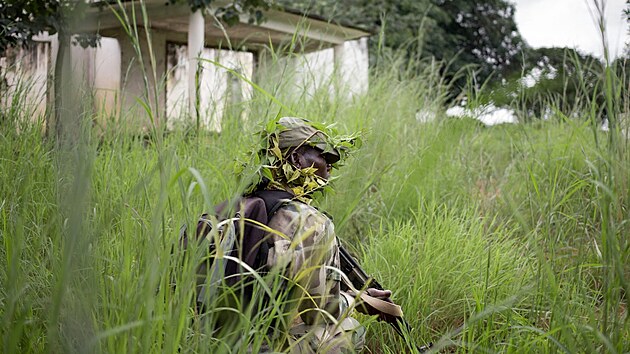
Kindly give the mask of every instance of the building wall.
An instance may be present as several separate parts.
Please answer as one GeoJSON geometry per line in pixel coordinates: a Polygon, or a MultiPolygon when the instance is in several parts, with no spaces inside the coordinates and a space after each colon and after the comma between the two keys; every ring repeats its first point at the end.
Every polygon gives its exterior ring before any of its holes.
{"type": "MultiPolygon", "coordinates": [[[[53,95],[53,86],[49,79],[53,76],[58,45],[57,36],[43,34],[35,37],[36,44],[31,48],[11,50],[7,56],[0,59],[0,69],[4,84],[3,93],[0,97],[0,106],[9,107],[15,95],[18,90],[29,108],[34,110],[28,115],[36,119],[42,118],[48,104],[52,103],[53,95]]],[[[84,99],[92,100],[95,109],[101,119],[94,123],[105,126],[109,118],[116,116],[119,109],[120,73],[121,68],[120,49],[117,39],[102,37],[98,47],[84,49],[77,46],[71,46],[72,70],[71,75],[81,82],[79,95],[84,99]]]]}
{"type": "MultiPolygon", "coordinates": [[[[94,100],[95,107],[100,114],[109,118],[116,116],[120,108],[120,100],[119,93],[121,85],[121,54],[119,42],[114,38],[110,38],[102,37],[100,46],[95,50],[93,70],[93,76],[92,85],[94,92],[94,100]]],[[[101,122],[103,125],[107,122],[101,122]]]]}
{"type": "MultiPolygon", "coordinates": [[[[84,98],[92,101],[92,105],[96,113],[94,124],[105,130],[112,119],[115,119],[120,111],[120,97],[119,93],[121,85],[121,53],[119,43],[117,39],[108,37],[102,37],[99,44],[96,48],[88,48],[84,49],[78,46],[71,47],[71,51],[73,74],[81,83],[81,94],[84,98]]],[[[56,39],[53,43],[56,48],[56,39]]]]}
{"type": "Polygon", "coordinates": [[[140,35],[138,41],[141,52],[141,58],[137,54],[137,49],[122,31],[114,35],[120,45],[121,59],[120,73],[121,77],[121,93],[120,97],[121,105],[120,119],[131,129],[147,130],[154,124],[159,125],[164,123],[166,94],[164,88],[164,75],[166,68],[166,32],[158,30],[151,30],[151,48],[154,53],[151,57],[146,36],[140,35]]]}
{"type": "Polygon", "coordinates": [[[34,121],[42,118],[46,109],[47,101],[47,80],[51,67],[50,59],[51,57],[51,47],[49,42],[38,42],[28,49],[11,49],[7,51],[6,57],[0,58],[0,99],[0,105],[5,108],[8,108],[15,104],[21,109],[25,109],[30,111],[22,116],[32,117],[34,121]]]}
{"type": "Polygon", "coordinates": [[[364,37],[353,41],[348,41],[343,44],[343,55],[337,57],[342,73],[342,81],[350,97],[367,93],[369,82],[368,78],[369,74],[369,64],[368,41],[368,37],[364,37]]]}
{"type": "Polygon", "coordinates": [[[368,68],[369,64],[367,38],[363,38],[353,41],[348,41],[338,46],[317,51],[292,59],[295,72],[295,85],[298,91],[311,97],[317,90],[326,90],[332,95],[343,93],[349,98],[366,93],[368,88],[368,68]]]}
{"type": "MultiPolygon", "coordinates": [[[[142,59],[138,58],[136,50],[123,31],[111,32],[111,38],[103,38],[99,47],[85,49],[72,47],[73,68],[75,73],[85,83],[84,88],[92,88],[91,92],[98,118],[96,124],[105,128],[112,119],[119,118],[119,125],[135,131],[146,130],[153,124],[165,124],[171,129],[179,125],[196,126],[196,115],[191,115],[188,106],[188,64],[186,46],[172,43],[173,34],[154,29],[151,33],[153,61],[149,55],[146,36],[139,38],[142,59]]],[[[368,87],[368,66],[367,37],[331,48],[288,59],[295,73],[289,84],[295,86],[291,89],[295,94],[309,96],[320,90],[326,90],[332,95],[341,92],[348,92],[349,97],[366,92],[368,87]]],[[[243,119],[247,114],[247,104],[253,95],[253,89],[249,83],[236,77],[220,66],[224,66],[239,73],[249,80],[253,80],[255,63],[253,53],[205,48],[202,57],[220,63],[203,62],[200,80],[199,118],[201,126],[214,131],[221,131],[221,122],[227,110],[237,110],[243,119]]],[[[28,100],[34,104],[39,115],[44,112],[46,105],[46,79],[53,71],[57,48],[56,36],[44,36],[40,45],[26,55],[22,53],[23,61],[4,57],[0,64],[9,86],[15,86],[18,77],[17,68],[35,83],[28,100]]],[[[5,105],[11,96],[3,95],[5,105]]]]}
{"type": "MultiPolygon", "coordinates": [[[[244,107],[251,99],[253,92],[251,85],[232,74],[226,68],[238,73],[249,80],[253,78],[254,60],[253,53],[205,48],[200,57],[208,61],[201,60],[199,84],[199,122],[200,126],[213,131],[221,131],[221,122],[228,109],[236,109],[243,120],[248,112],[246,108],[238,110],[238,106],[244,107]]],[[[197,126],[196,114],[191,114],[189,108],[188,80],[189,66],[187,46],[169,42],[168,47],[166,94],[167,125],[169,129],[179,126],[197,126]]]]}

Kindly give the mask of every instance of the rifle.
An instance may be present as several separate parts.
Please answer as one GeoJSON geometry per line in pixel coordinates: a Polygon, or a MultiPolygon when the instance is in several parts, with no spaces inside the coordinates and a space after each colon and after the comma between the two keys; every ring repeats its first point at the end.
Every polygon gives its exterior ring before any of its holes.
{"type": "MultiPolygon", "coordinates": [[[[418,352],[423,353],[431,348],[432,342],[425,346],[420,346],[410,343],[410,339],[405,335],[402,328],[404,327],[406,332],[409,334],[412,328],[402,315],[402,310],[389,298],[382,300],[367,296],[361,298],[371,306],[363,306],[365,312],[371,315],[378,315],[379,320],[384,321],[391,325],[395,330],[397,334],[401,336],[410,347],[415,348],[418,352]],[[375,303],[375,300],[380,301],[385,303],[375,303]]],[[[362,290],[369,288],[374,288],[380,290],[385,290],[383,286],[377,281],[366,273],[356,261],[341,244],[339,244],[340,266],[341,270],[349,279],[355,289],[362,290]]]]}

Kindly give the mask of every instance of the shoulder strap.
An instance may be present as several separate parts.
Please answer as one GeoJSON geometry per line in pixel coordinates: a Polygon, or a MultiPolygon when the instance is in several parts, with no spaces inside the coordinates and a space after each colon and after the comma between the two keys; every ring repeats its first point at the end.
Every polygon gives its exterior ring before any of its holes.
{"type": "MultiPolygon", "coordinates": [[[[275,191],[262,190],[253,193],[250,197],[261,198],[265,204],[265,209],[267,213],[267,219],[265,223],[266,225],[271,219],[271,218],[285,203],[293,197],[291,193],[284,191],[275,191]]],[[[269,248],[273,246],[268,242],[261,242],[256,253],[255,268],[259,269],[267,265],[267,258],[269,255],[269,248]]]]}
{"type": "Polygon", "coordinates": [[[282,206],[285,204],[286,200],[290,200],[294,197],[292,194],[286,191],[274,190],[261,190],[263,191],[258,191],[252,194],[252,196],[259,197],[264,201],[267,213],[268,219],[269,221],[272,215],[282,206]]]}

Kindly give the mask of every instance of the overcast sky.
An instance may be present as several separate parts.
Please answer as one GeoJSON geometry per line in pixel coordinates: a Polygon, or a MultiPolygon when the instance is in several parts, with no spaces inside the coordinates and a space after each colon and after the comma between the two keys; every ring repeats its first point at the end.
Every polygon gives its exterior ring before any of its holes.
{"type": "MultiPolygon", "coordinates": [[[[594,54],[599,57],[603,57],[602,43],[600,35],[595,22],[596,11],[593,2],[602,0],[509,0],[516,4],[516,11],[515,18],[521,34],[528,43],[534,48],[556,46],[576,47],[583,52],[594,54]]],[[[625,4],[625,0],[606,0],[606,8],[607,34],[610,53],[612,57],[622,54],[625,42],[629,41],[627,24],[622,14],[625,4]]]]}

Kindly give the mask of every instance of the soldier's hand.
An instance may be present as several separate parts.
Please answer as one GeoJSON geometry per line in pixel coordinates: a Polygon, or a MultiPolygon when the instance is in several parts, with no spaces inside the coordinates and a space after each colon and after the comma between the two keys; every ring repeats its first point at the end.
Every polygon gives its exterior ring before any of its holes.
{"type": "Polygon", "coordinates": [[[391,290],[382,290],[374,288],[368,288],[366,291],[367,294],[372,297],[387,301],[391,296],[392,294],[391,290]]]}
{"type": "Polygon", "coordinates": [[[395,323],[400,316],[403,316],[399,306],[394,303],[390,298],[392,294],[391,290],[382,290],[374,288],[368,288],[362,296],[358,303],[357,310],[362,313],[369,315],[377,315],[379,320],[392,323],[395,323]]]}

